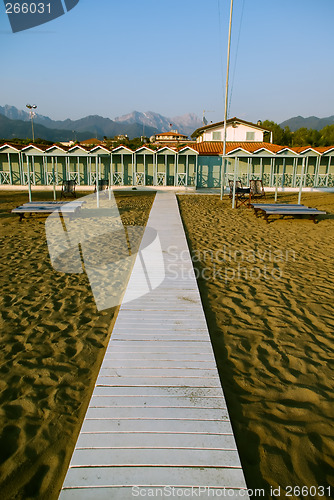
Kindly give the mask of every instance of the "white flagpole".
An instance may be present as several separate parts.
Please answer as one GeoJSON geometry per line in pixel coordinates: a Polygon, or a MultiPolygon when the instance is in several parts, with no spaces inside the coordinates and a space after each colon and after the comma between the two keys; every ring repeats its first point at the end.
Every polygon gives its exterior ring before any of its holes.
{"type": "Polygon", "coordinates": [[[228,40],[227,63],[226,81],[225,98],[224,122],[224,131],[223,154],[222,172],[221,179],[221,201],[224,193],[224,181],[223,174],[226,170],[226,124],[227,118],[228,96],[228,89],[229,75],[230,53],[231,32],[232,20],[233,4],[233,0],[231,0],[230,9],[229,29],[228,40]]]}

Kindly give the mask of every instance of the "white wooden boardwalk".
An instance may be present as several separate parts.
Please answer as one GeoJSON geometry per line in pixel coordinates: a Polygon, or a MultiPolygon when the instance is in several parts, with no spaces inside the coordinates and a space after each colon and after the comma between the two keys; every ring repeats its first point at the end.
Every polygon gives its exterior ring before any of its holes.
{"type": "MultiPolygon", "coordinates": [[[[175,193],[157,192],[147,226],[158,230],[165,262],[166,277],[162,284],[151,293],[121,306],[89,406],[59,499],[101,500],[126,500],[146,496],[165,498],[176,496],[205,497],[216,497],[247,498],[246,486],[216,366],[198,289],[178,208],[175,193]],[[233,494],[224,493],[224,488],[234,490],[233,494]]],[[[135,264],[126,293],[146,285],[136,271],[135,264]]],[[[152,262],[160,258],[152,252],[152,262]]]]}

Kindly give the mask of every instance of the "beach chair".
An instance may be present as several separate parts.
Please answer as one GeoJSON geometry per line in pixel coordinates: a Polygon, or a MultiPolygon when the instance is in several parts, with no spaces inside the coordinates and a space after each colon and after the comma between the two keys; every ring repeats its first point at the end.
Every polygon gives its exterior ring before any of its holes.
{"type": "MultiPolygon", "coordinates": [[[[240,180],[236,180],[238,181],[235,181],[235,194],[236,208],[238,208],[244,204],[248,203],[248,208],[250,205],[250,188],[247,188],[243,187],[242,183],[240,180]]],[[[229,192],[229,196],[232,200],[233,196],[233,190],[234,180],[228,180],[230,193],[229,192]]]]}
{"type": "Polygon", "coordinates": [[[250,190],[251,198],[260,198],[264,197],[265,199],[265,193],[262,181],[261,179],[254,179],[250,180],[250,190]]]}
{"type": "Polygon", "coordinates": [[[60,198],[65,197],[76,197],[75,189],[76,181],[74,180],[64,180],[62,186],[61,194],[60,198]]]}
{"type": "MultiPolygon", "coordinates": [[[[102,179],[98,180],[98,187],[99,191],[107,190],[109,186],[108,180],[106,179],[102,179]]],[[[95,184],[95,188],[94,192],[96,192],[96,181],[95,184]]]]}

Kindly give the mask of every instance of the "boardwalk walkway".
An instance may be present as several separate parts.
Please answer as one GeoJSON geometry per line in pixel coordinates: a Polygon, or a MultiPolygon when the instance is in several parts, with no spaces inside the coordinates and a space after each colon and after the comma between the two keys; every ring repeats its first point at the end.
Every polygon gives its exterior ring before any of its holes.
{"type": "MultiPolygon", "coordinates": [[[[126,500],[144,496],[166,498],[175,496],[212,497],[215,491],[220,498],[248,498],[243,474],[217,370],[190,256],[174,193],[157,192],[147,226],[158,230],[164,257],[166,277],[162,284],[149,294],[121,306],[63,487],[59,499],[101,500],[126,500]],[[233,496],[229,494],[222,492],[223,488],[235,490],[233,496]]],[[[134,266],[126,294],[144,285],[134,266]]],[[[152,262],[160,257],[152,250],[152,262]]]]}

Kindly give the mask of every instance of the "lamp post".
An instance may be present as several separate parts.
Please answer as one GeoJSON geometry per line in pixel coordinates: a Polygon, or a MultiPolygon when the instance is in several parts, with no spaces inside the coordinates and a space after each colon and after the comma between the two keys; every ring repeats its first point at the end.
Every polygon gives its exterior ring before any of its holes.
{"type": "Polygon", "coordinates": [[[31,122],[32,127],[32,131],[33,143],[34,141],[34,133],[33,122],[33,118],[35,115],[34,111],[32,110],[37,108],[37,105],[33,105],[27,104],[26,107],[31,111],[29,111],[31,122]]]}

